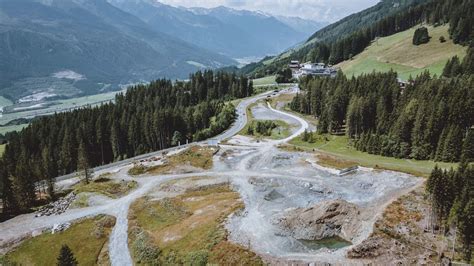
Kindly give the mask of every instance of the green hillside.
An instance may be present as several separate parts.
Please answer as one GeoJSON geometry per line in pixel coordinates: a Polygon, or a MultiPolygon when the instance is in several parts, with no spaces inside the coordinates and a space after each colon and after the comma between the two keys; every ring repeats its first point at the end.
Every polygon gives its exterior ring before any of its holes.
{"type": "MultiPolygon", "coordinates": [[[[387,44],[402,45],[386,58],[383,51],[376,50],[380,56],[368,59],[362,66],[367,69],[355,67],[347,72],[362,73],[373,69],[388,70],[393,66],[380,65],[379,62],[398,65],[392,67],[396,70],[402,72],[402,77],[406,77],[411,73],[416,74],[427,68],[432,69],[434,73],[439,73],[448,56],[443,51],[452,48],[452,43],[468,46],[474,29],[471,17],[474,10],[474,0],[421,0],[417,1],[401,0],[384,0],[375,6],[347,17],[316,32],[306,43],[270,59],[265,59],[242,68],[242,72],[257,78],[276,73],[287,66],[291,60],[320,62],[332,65],[339,64],[361,54],[377,39],[391,36],[408,31],[405,35],[399,35],[387,40],[387,44]],[[420,47],[416,50],[403,44],[411,44],[412,34],[409,30],[423,23],[431,25],[447,25],[433,30],[433,38],[431,43],[420,47]],[[441,46],[432,47],[441,35],[454,41],[441,46]],[[399,38],[406,39],[406,43],[400,42],[399,38]],[[433,58],[431,52],[436,52],[433,58]],[[399,59],[400,55],[406,59],[399,59]],[[425,60],[425,56],[431,57],[425,60]],[[406,48],[411,51],[402,50],[406,48]]],[[[454,47],[454,54],[460,53],[458,49],[454,47]]]]}
{"type": "Polygon", "coordinates": [[[461,58],[465,56],[466,52],[466,47],[455,44],[449,38],[448,25],[436,27],[428,26],[429,35],[432,37],[429,43],[417,46],[412,44],[412,40],[414,32],[417,27],[386,37],[381,38],[374,42],[360,54],[356,56],[351,60],[345,61],[337,65],[348,76],[370,73],[375,70],[384,72],[392,69],[396,71],[402,79],[406,80],[410,75],[414,77],[428,69],[430,73],[440,75],[447,60],[456,55],[461,58]],[[442,43],[438,40],[442,36],[446,37],[446,42],[442,43]]]}

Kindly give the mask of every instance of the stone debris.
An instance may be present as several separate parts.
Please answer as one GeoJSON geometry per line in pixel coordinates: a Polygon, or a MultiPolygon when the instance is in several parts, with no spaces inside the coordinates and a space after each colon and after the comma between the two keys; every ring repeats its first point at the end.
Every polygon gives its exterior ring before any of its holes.
{"type": "Polygon", "coordinates": [[[71,223],[65,223],[63,224],[54,224],[51,230],[51,232],[52,234],[64,231],[68,229],[71,225],[71,223]]]}
{"type": "Polygon", "coordinates": [[[275,224],[282,230],[281,235],[289,235],[299,240],[320,240],[338,237],[350,242],[358,231],[359,225],[359,216],[360,212],[358,206],[344,200],[338,199],[321,202],[308,208],[300,208],[289,210],[276,220],[275,224]]]}
{"type": "Polygon", "coordinates": [[[54,202],[52,202],[42,207],[37,211],[36,212],[35,217],[47,216],[54,215],[59,215],[63,213],[68,209],[72,202],[76,199],[77,195],[73,192],[66,196],[54,202]]]}

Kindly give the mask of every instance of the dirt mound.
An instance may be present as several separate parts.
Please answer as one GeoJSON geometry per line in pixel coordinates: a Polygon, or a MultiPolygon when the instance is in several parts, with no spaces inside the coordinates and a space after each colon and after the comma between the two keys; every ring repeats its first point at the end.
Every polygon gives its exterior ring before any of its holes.
{"type": "Polygon", "coordinates": [[[333,200],[325,201],[308,208],[299,208],[288,211],[275,222],[281,229],[283,235],[289,235],[299,240],[320,240],[339,237],[350,242],[357,232],[359,221],[359,209],[356,205],[343,200],[333,200]]]}
{"type": "Polygon", "coordinates": [[[347,255],[350,258],[374,258],[379,256],[386,250],[390,248],[385,244],[386,240],[379,236],[375,236],[369,238],[365,240],[360,244],[350,250],[349,251],[347,255]]]}

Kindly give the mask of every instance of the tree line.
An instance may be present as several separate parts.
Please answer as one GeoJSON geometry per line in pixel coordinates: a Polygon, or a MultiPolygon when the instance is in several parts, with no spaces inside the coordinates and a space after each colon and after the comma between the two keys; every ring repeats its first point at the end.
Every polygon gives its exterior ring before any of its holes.
{"type": "Polygon", "coordinates": [[[474,33],[474,19],[471,17],[474,12],[474,2],[469,0],[432,0],[424,4],[406,8],[403,10],[380,20],[369,27],[361,29],[344,38],[328,43],[324,42],[320,43],[316,43],[310,48],[295,55],[304,61],[313,61],[334,64],[347,60],[360,53],[373,42],[372,41],[379,37],[389,36],[408,29],[422,23],[428,23],[436,26],[449,23],[449,33],[454,43],[458,44],[469,45],[470,39],[474,33]]]}
{"type": "Polygon", "coordinates": [[[474,48],[470,48],[468,54],[456,69],[457,76],[445,69],[447,77],[433,77],[427,72],[411,80],[404,86],[398,83],[396,72],[382,73],[374,73],[348,79],[340,72],[336,78],[307,78],[299,84],[303,92],[295,97],[290,104],[290,108],[295,111],[315,116],[319,119],[318,132],[323,133],[346,133],[356,148],[361,151],[393,157],[424,160],[429,159],[450,162],[458,162],[462,157],[473,158],[474,132],[474,67],[474,48]]]}
{"type": "Polygon", "coordinates": [[[174,144],[206,139],[225,130],[235,120],[235,107],[225,102],[235,98],[247,97],[253,94],[253,84],[246,77],[220,72],[206,71],[192,74],[187,82],[164,80],[156,80],[147,85],[139,85],[129,88],[125,94],[118,94],[113,102],[94,107],[89,107],[36,119],[27,127],[20,132],[9,134],[4,154],[0,161],[0,194],[3,204],[3,213],[22,212],[37,204],[40,187],[36,187],[45,179],[49,189],[45,192],[54,199],[54,177],[128,158],[142,154],[167,148],[174,144]]]}
{"type": "Polygon", "coordinates": [[[447,233],[452,226],[456,232],[457,242],[461,244],[461,253],[464,260],[471,263],[474,240],[474,165],[469,165],[465,162],[461,162],[457,170],[450,169],[449,171],[440,169],[436,166],[433,170],[427,182],[426,189],[430,197],[433,212],[432,219],[432,225],[438,227],[446,228],[443,233],[447,233]]]}

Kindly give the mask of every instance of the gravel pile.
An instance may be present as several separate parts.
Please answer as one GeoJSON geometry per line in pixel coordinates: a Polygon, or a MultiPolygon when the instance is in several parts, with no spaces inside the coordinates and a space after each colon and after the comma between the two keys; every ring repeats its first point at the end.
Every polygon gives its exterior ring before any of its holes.
{"type": "Polygon", "coordinates": [[[276,223],[282,230],[282,235],[289,235],[300,240],[315,240],[330,239],[336,236],[350,242],[357,231],[359,224],[359,210],[357,206],[344,200],[339,199],[337,200],[329,200],[308,208],[300,208],[288,211],[279,218],[276,223]]]}
{"type": "Polygon", "coordinates": [[[36,213],[35,217],[47,216],[54,215],[59,215],[63,213],[68,209],[70,205],[76,198],[76,194],[73,192],[66,196],[54,202],[52,202],[40,208],[36,213]]]}

